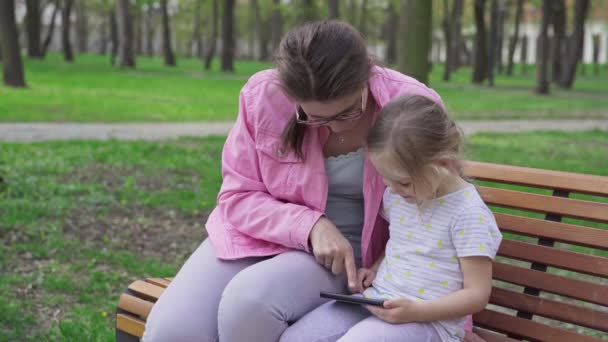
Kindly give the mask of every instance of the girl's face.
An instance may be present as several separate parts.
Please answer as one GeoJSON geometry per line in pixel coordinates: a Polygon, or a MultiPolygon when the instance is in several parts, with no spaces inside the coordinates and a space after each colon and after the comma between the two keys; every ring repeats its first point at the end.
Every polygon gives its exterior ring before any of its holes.
{"type": "Polygon", "coordinates": [[[391,192],[399,194],[406,202],[419,204],[433,198],[436,191],[440,184],[440,180],[438,176],[432,174],[424,175],[429,184],[418,184],[414,187],[412,179],[406,171],[399,168],[395,167],[396,163],[384,153],[370,153],[370,160],[375,167],[382,176],[384,182],[391,192]]]}

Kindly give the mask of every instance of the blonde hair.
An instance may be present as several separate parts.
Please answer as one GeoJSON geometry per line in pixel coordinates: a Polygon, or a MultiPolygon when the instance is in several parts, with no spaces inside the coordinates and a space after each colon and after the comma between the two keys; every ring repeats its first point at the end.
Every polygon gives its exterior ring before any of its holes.
{"type": "Polygon", "coordinates": [[[464,135],[462,131],[448,115],[443,107],[438,103],[426,97],[417,95],[403,95],[392,100],[382,109],[377,120],[371,129],[367,138],[367,147],[370,153],[380,153],[385,154],[410,176],[415,191],[423,185],[430,186],[429,173],[439,174],[443,171],[434,164],[441,159],[451,159],[451,167],[458,175],[463,176],[462,158],[463,140],[464,135]]]}

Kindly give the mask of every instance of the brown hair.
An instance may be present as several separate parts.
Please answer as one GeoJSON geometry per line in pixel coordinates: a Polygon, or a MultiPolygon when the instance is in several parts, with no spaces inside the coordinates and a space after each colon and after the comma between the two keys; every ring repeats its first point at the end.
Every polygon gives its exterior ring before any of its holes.
{"type": "MultiPolygon", "coordinates": [[[[368,80],[373,63],[367,52],[366,42],[361,34],[348,23],[334,20],[326,20],[307,23],[287,33],[283,38],[274,57],[280,83],[287,96],[296,101],[317,101],[321,102],[335,99],[352,94],[363,87],[368,80]]],[[[284,130],[282,136],[282,143],[285,148],[294,151],[300,158],[304,158],[301,148],[306,128],[304,125],[298,124],[294,115],[284,130]]]]}
{"type": "Polygon", "coordinates": [[[398,166],[409,174],[416,192],[416,185],[430,185],[427,177],[429,170],[438,173],[439,169],[432,163],[442,158],[452,159],[452,167],[459,175],[463,175],[462,160],[463,132],[448,115],[442,106],[436,102],[426,97],[417,95],[404,95],[391,100],[381,111],[376,122],[369,132],[367,139],[367,147],[370,153],[387,153],[398,166]]]}

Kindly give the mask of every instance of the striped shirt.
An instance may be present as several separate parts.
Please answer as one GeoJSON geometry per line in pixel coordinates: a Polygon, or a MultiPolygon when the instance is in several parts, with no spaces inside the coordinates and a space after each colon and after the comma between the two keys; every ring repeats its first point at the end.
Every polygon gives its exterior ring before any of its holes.
{"type": "MultiPolygon", "coordinates": [[[[458,258],[470,256],[484,256],[494,259],[502,237],[491,211],[483,202],[472,184],[462,189],[436,199],[421,211],[416,204],[407,203],[401,196],[386,189],[383,199],[383,216],[389,223],[390,237],[386,247],[385,257],[370,288],[366,289],[364,293],[365,297],[390,299],[401,297],[419,301],[431,300],[445,296],[463,288],[463,276],[458,258]]],[[[443,341],[460,341],[464,335],[463,327],[466,317],[456,319],[431,322],[443,341]]]]}

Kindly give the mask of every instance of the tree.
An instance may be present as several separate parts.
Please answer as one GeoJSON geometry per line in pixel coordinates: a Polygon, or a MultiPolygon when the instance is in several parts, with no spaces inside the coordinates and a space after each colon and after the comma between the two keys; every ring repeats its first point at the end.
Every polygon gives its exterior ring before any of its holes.
{"type": "Polygon", "coordinates": [[[338,19],[339,17],[339,4],[338,0],[330,0],[328,1],[329,13],[329,19],[338,19]]]}
{"type": "Polygon", "coordinates": [[[594,75],[597,76],[599,75],[599,63],[600,43],[600,35],[595,33],[592,37],[593,49],[592,58],[593,56],[594,71],[594,75]]]}
{"type": "Polygon", "coordinates": [[[213,56],[214,58],[217,43],[219,14],[218,4],[218,0],[212,0],[212,32],[209,47],[207,53],[205,57],[205,64],[204,66],[206,70],[209,70],[211,67],[213,56]]]}
{"type": "Polygon", "coordinates": [[[542,5],[542,19],[539,37],[539,51],[537,64],[538,68],[537,73],[537,82],[536,93],[545,95],[549,93],[549,84],[547,74],[549,54],[548,49],[548,29],[551,12],[550,5],[551,7],[550,0],[543,0],[542,5]]]}
{"type": "Polygon", "coordinates": [[[316,11],[314,5],[314,1],[312,0],[300,0],[300,9],[297,13],[297,23],[302,24],[306,22],[313,21],[315,20],[316,16],[316,11]]]}
{"type": "Polygon", "coordinates": [[[154,55],[154,51],[153,42],[154,38],[153,19],[153,10],[152,5],[148,4],[145,7],[145,24],[146,46],[145,44],[146,55],[150,57],[154,55]]]}
{"type": "Polygon", "coordinates": [[[71,63],[74,60],[73,51],[70,39],[71,25],[71,12],[73,4],[73,0],[64,0],[64,4],[62,12],[62,44],[64,55],[64,60],[71,63]]]}
{"type": "Polygon", "coordinates": [[[172,49],[171,34],[170,28],[169,17],[167,7],[167,0],[160,0],[161,7],[162,21],[162,45],[164,60],[164,64],[167,66],[176,66],[175,56],[172,49]]]}
{"type": "Polygon", "coordinates": [[[0,2],[0,50],[2,51],[3,79],[5,85],[15,87],[26,87],[23,65],[20,53],[19,40],[15,16],[15,5],[14,0],[4,0],[0,2]]]}
{"type": "Polygon", "coordinates": [[[384,33],[384,37],[386,42],[386,59],[387,63],[392,64],[397,63],[397,31],[396,29],[399,23],[399,19],[398,14],[395,8],[393,1],[389,1],[387,8],[386,21],[383,29],[384,33]]]}
{"type": "Polygon", "coordinates": [[[234,14],[235,0],[224,0],[222,23],[222,37],[221,70],[225,72],[233,72],[234,70],[233,62],[235,45],[233,32],[234,28],[234,14]]]}
{"type": "Polygon", "coordinates": [[[88,29],[87,15],[86,11],[85,0],[78,0],[76,7],[76,25],[77,39],[78,53],[87,53],[88,29]]]}
{"type": "Polygon", "coordinates": [[[359,30],[363,36],[367,36],[367,28],[368,12],[367,8],[368,0],[362,0],[361,3],[361,14],[359,18],[360,19],[359,24],[359,30]]]}
{"type": "Polygon", "coordinates": [[[133,46],[134,41],[133,22],[133,18],[131,14],[131,8],[129,0],[117,0],[116,5],[116,11],[118,34],[118,61],[120,67],[125,67],[134,68],[136,64],[133,46]]]}
{"type": "Polygon", "coordinates": [[[193,38],[192,38],[195,48],[195,54],[197,58],[203,58],[203,44],[202,40],[201,17],[201,6],[202,0],[195,0],[194,26],[193,33],[193,38]]]}
{"type": "Polygon", "coordinates": [[[283,22],[282,16],[280,0],[273,0],[273,4],[271,20],[271,42],[272,50],[275,51],[279,46],[282,35],[282,20],[283,22]]]}
{"type": "Polygon", "coordinates": [[[99,55],[105,55],[107,50],[108,37],[108,20],[107,16],[104,15],[101,19],[98,30],[99,32],[99,38],[98,51],[97,51],[99,55]]]}
{"type": "Polygon", "coordinates": [[[56,25],[56,18],[60,8],[59,0],[56,0],[52,2],[52,3],[54,7],[50,22],[50,25],[45,39],[42,45],[42,50],[41,52],[43,57],[45,56],[47,52],[50,45],[50,43],[54,34],[54,30],[56,25]]]}
{"type": "Polygon", "coordinates": [[[40,40],[41,36],[41,24],[40,5],[39,0],[26,0],[26,6],[27,10],[25,19],[28,42],[28,56],[34,58],[39,58],[43,57],[41,49],[41,44],[40,40]]]}
{"type": "Polygon", "coordinates": [[[551,51],[552,69],[551,78],[554,83],[559,83],[561,78],[563,49],[562,43],[564,39],[565,35],[566,9],[564,0],[553,0],[551,3],[551,21],[553,28],[553,42],[551,51]]]}
{"type": "Polygon", "coordinates": [[[424,83],[428,83],[428,76],[430,69],[429,54],[431,43],[432,17],[432,5],[431,1],[401,0],[400,20],[399,29],[399,70],[404,73],[411,76],[424,83]]]}
{"type": "Polygon", "coordinates": [[[491,14],[490,37],[490,44],[488,53],[487,77],[489,82],[489,86],[494,86],[494,72],[497,62],[499,31],[498,27],[500,18],[499,17],[499,0],[492,0],[491,7],[491,14]]]}
{"type": "Polygon", "coordinates": [[[522,14],[523,10],[523,6],[524,0],[517,0],[515,17],[514,24],[514,33],[512,38],[509,43],[508,54],[507,75],[511,76],[513,72],[514,60],[515,49],[519,38],[519,31],[522,14]]]}
{"type": "Polygon", "coordinates": [[[134,16],[133,21],[135,28],[134,32],[135,50],[135,56],[139,56],[143,54],[143,37],[142,26],[143,20],[142,7],[140,4],[136,4],[133,8],[135,12],[134,16]]]}
{"type": "Polygon", "coordinates": [[[475,0],[474,7],[474,12],[476,28],[475,41],[475,59],[472,83],[481,83],[487,78],[487,70],[488,60],[486,42],[486,33],[484,16],[485,12],[485,0],[475,0]]]}
{"type": "Polygon", "coordinates": [[[561,79],[560,86],[568,89],[572,88],[574,81],[576,71],[576,67],[582,55],[584,36],[584,27],[589,5],[589,0],[576,0],[575,5],[574,24],[572,36],[569,43],[568,52],[563,65],[562,77],[561,79]]]}
{"type": "Polygon", "coordinates": [[[109,14],[110,29],[111,49],[111,54],[110,52],[111,60],[111,65],[114,66],[116,57],[118,55],[119,47],[119,43],[117,23],[116,12],[115,10],[110,10],[108,14],[109,14]]]}
{"type": "Polygon", "coordinates": [[[521,51],[520,62],[522,65],[522,75],[526,75],[527,73],[528,50],[528,43],[529,43],[527,35],[523,35],[521,45],[521,51]]]}
{"type": "Polygon", "coordinates": [[[444,34],[446,38],[446,59],[443,78],[446,82],[450,80],[450,73],[456,70],[460,63],[461,30],[461,22],[463,11],[463,0],[454,0],[452,9],[450,14],[448,0],[444,0],[444,20],[443,24],[444,28],[444,34]]]}

